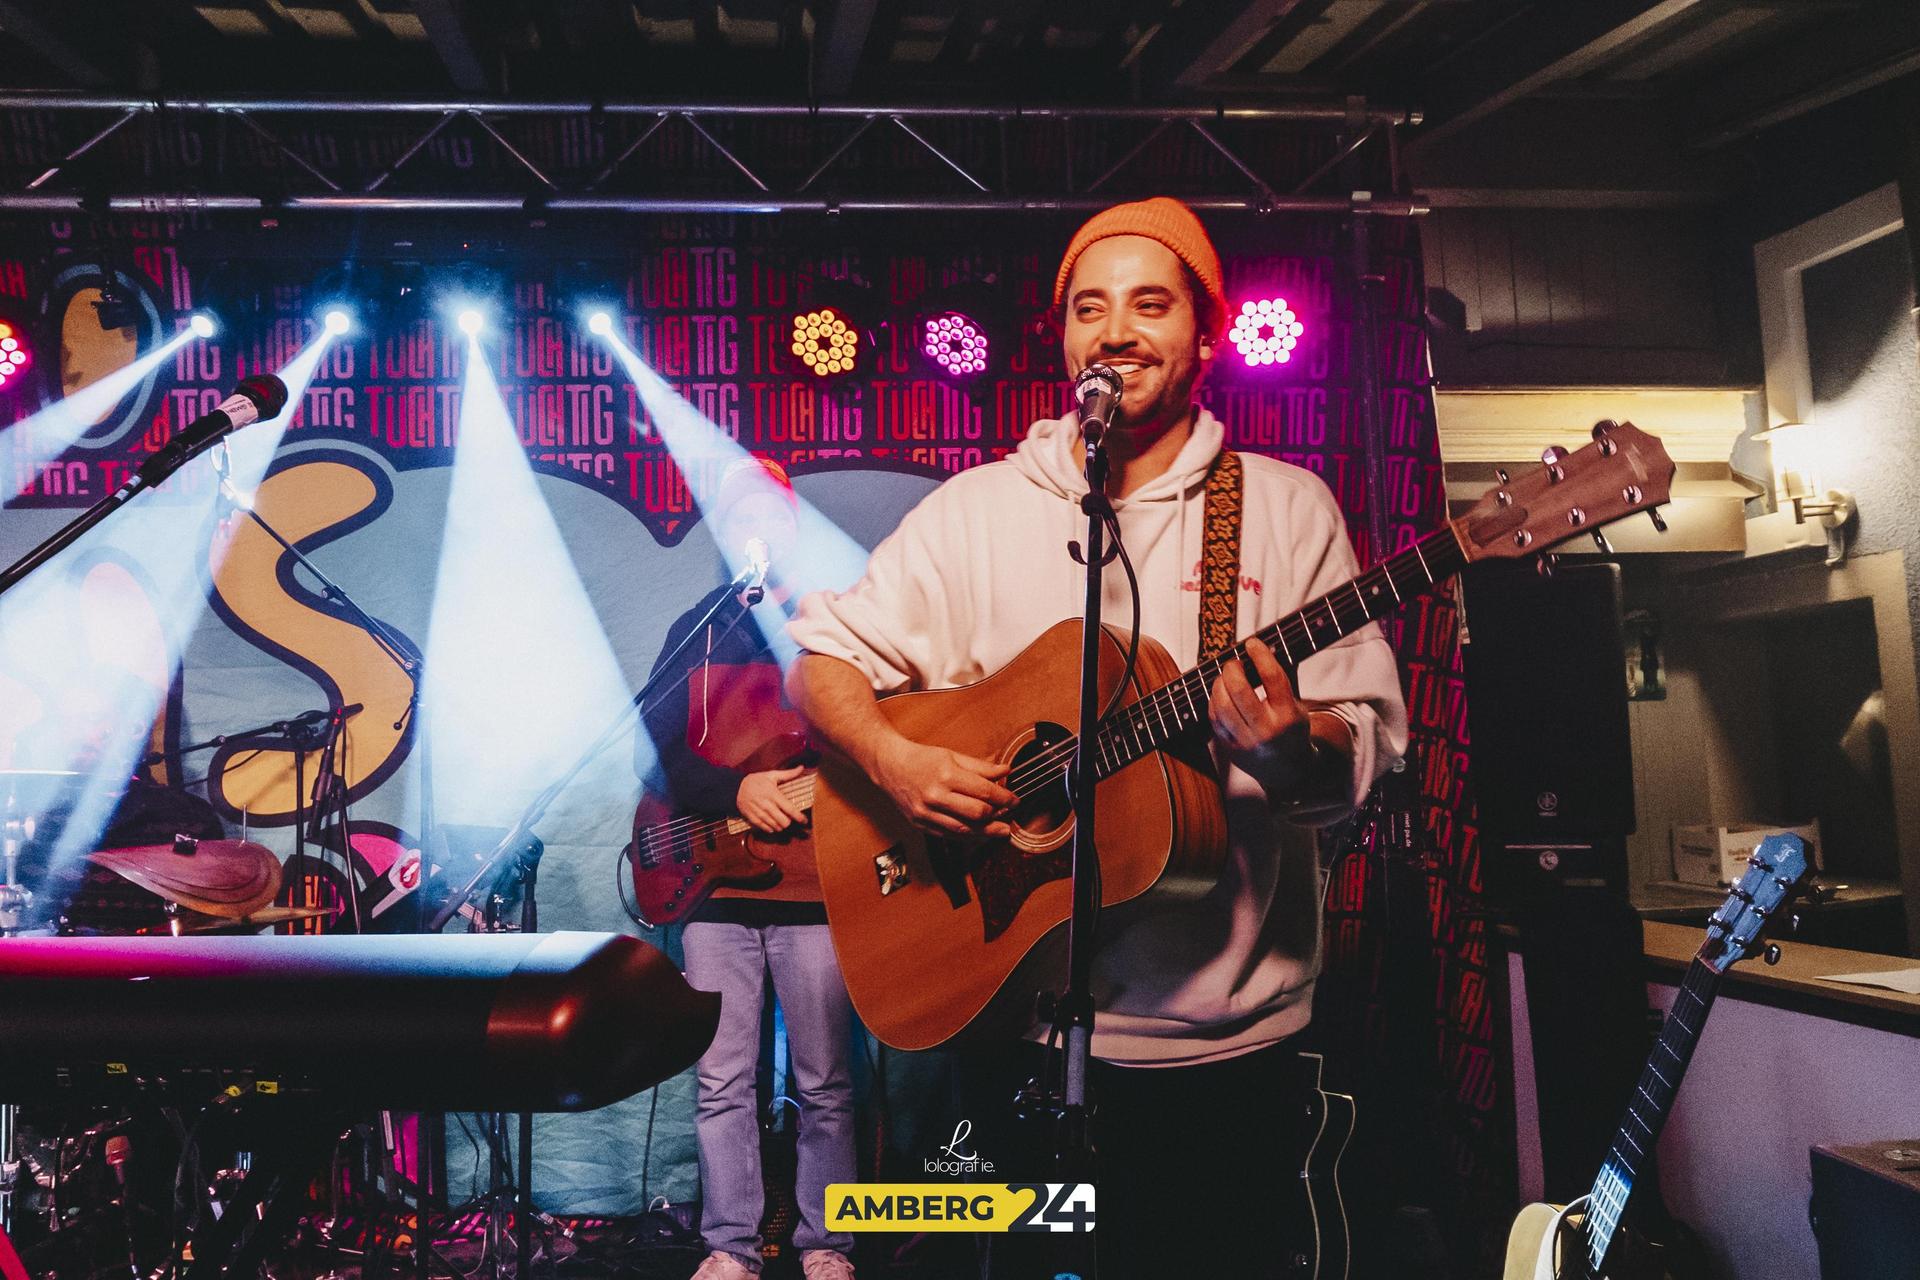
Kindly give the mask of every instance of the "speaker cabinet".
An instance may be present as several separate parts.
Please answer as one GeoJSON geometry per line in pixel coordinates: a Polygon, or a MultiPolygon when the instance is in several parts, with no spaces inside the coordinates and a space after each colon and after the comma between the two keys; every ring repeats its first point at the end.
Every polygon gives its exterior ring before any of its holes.
{"type": "Polygon", "coordinates": [[[1531,563],[1495,562],[1474,566],[1464,577],[1468,643],[1464,651],[1475,790],[1486,836],[1506,847],[1615,844],[1635,827],[1619,567],[1610,563],[1562,564],[1551,578],[1539,575],[1531,563]]]}

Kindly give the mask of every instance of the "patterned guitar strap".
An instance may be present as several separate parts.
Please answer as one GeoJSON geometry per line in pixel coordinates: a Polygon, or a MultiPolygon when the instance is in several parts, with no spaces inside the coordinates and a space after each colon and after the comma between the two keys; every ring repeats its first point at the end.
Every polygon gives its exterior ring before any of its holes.
{"type": "Polygon", "coordinates": [[[1240,539],[1243,504],[1242,463],[1236,452],[1223,449],[1217,456],[1206,479],[1200,611],[1200,660],[1207,661],[1227,651],[1237,643],[1237,594],[1240,575],[1240,539]]]}

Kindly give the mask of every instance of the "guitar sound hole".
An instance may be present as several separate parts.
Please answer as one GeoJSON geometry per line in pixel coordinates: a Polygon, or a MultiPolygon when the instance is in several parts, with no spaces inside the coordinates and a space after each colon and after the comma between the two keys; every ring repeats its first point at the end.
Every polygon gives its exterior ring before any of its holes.
{"type": "Polygon", "coordinates": [[[1064,774],[1055,761],[1063,743],[1070,741],[1072,734],[1057,724],[1043,723],[1035,726],[1034,735],[1017,749],[1012,757],[1010,778],[1017,782],[1025,776],[1042,772],[1058,772],[1059,776],[1016,806],[1011,816],[1017,843],[1046,843],[1071,822],[1072,804],[1064,774]]]}

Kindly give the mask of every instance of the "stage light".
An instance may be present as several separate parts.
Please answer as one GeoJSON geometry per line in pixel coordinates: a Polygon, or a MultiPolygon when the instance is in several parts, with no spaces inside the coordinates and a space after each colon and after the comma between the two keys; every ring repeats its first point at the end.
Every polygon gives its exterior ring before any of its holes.
{"type": "Polygon", "coordinates": [[[203,338],[208,338],[214,335],[217,329],[217,324],[212,316],[204,312],[195,312],[190,320],[189,327],[193,335],[203,338]]]}
{"type": "Polygon", "coordinates": [[[327,333],[336,336],[346,333],[351,326],[352,321],[350,315],[345,309],[336,307],[327,310],[324,316],[324,328],[327,333]]]}
{"type": "Polygon", "coordinates": [[[596,310],[588,317],[588,327],[591,333],[600,336],[606,336],[612,334],[613,324],[611,315],[603,310],[596,310]]]}
{"type": "Polygon", "coordinates": [[[969,378],[984,373],[988,365],[989,341],[982,325],[964,313],[949,311],[925,317],[922,322],[920,335],[922,351],[941,371],[954,378],[969,378]]]}
{"type": "Polygon", "coordinates": [[[458,314],[457,321],[459,329],[470,338],[476,338],[484,326],[484,317],[478,309],[472,308],[464,308],[458,314]]]}
{"type": "Polygon", "coordinates": [[[1289,362],[1305,327],[1283,297],[1244,302],[1239,314],[1235,317],[1229,338],[1248,366],[1267,366],[1289,362]]]}
{"type": "Polygon", "coordinates": [[[0,388],[16,383],[19,375],[29,362],[30,355],[25,328],[0,320],[0,388]]]}
{"type": "Polygon", "coordinates": [[[791,349],[816,376],[824,377],[847,373],[853,370],[859,347],[859,333],[837,307],[827,306],[816,310],[796,314],[793,319],[791,349]]]}
{"type": "Polygon", "coordinates": [[[100,328],[106,330],[139,327],[141,316],[138,301],[129,294],[126,288],[109,279],[100,286],[98,300],[94,303],[100,328]]]}

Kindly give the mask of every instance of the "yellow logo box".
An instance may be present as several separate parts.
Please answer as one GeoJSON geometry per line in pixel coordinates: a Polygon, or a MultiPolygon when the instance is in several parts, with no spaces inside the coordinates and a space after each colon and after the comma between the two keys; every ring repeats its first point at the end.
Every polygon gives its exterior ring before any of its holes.
{"type": "Polygon", "coordinates": [[[826,1191],[826,1227],[828,1231],[949,1232],[1091,1232],[1095,1225],[1095,1188],[1090,1184],[999,1184],[987,1183],[875,1184],[830,1184],[826,1191]]]}

